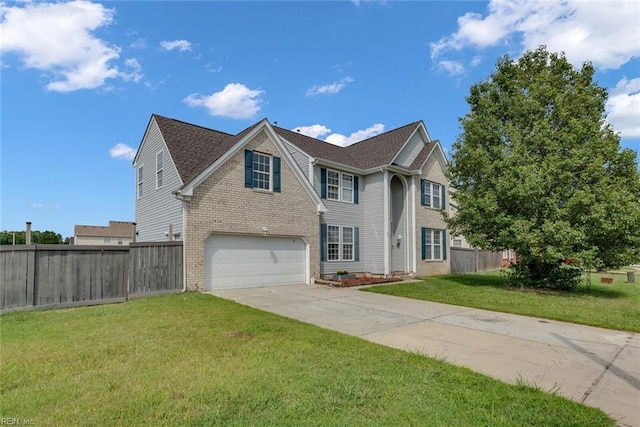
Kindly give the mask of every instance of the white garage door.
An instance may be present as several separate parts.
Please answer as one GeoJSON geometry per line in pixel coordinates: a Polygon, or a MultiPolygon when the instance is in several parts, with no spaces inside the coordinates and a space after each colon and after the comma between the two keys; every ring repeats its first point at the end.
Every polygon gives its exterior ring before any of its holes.
{"type": "Polygon", "coordinates": [[[306,271],[306,245],[300,238],[269,237],[265,236],[213,235],[205,242],[205,289],[210,290],[286,284],[305,283],[306,271]]]}

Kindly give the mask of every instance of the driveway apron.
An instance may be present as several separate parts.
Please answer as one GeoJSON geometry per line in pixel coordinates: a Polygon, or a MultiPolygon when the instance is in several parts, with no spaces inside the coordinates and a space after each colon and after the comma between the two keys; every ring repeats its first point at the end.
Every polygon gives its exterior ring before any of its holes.
{"type": "Polygon", "coordinates": [[[563,396],[583,404],[600,408],[614,418],[620,426],[640,427],[640,334],[611,330],[556,321],[365,292],[352,288],[340,288],[318,285],[286,285],[278,286],[214,291],[210,294],[273,313],[399,349],[438,358],[509,383],[520,381],[563,396]]]}

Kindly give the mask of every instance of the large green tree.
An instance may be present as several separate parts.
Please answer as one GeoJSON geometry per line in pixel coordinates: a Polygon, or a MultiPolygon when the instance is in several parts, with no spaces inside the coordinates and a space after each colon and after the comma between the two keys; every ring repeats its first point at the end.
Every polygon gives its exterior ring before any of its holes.
{"type": "MultiPolygon", "coordinates": [[[[42,232],[35,230],[32,233],[32,243],[37,244],[68,244],[68,238],[64,240],[60,234],[47,230],[42,232]]],[[[0,231],[0,245],[10,245],[14,243],[14,235],[15,237],[15,244],[26,244],[26,235],[25,231],[0,231]]]]}
{"type": "Polygon", "coordinates": [[[618,267],[640,259],[640,180],[636,152],[620,148],[620,137],[606,121],[605,108],[608,93],[593,80],[594,67],[585,62],[580,69],[574,68],[563,54],[549,53],[544,46],[534,51],[526,51],[517,61],[505,56],[498,60],[495,70],[489,78],[472,86],[467,100],[470,112],[460,119],[462,130],[454,144],[449,169],[453,197],[459,207],[457,215],[448,219],[448,225],[455,232],[462,234],[475,246],[491,250],[514,249],[522,260],[517,271],[526,284],[564,288],[571,280],[563,272],[567,265],[578,262],[587,267],[618,267]]]}

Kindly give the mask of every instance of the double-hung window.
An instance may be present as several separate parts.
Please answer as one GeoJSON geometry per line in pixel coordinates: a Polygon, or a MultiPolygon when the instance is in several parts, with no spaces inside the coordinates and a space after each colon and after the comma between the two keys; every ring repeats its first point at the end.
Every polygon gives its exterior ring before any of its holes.
{"type": "Polygon", "coordinates": [[[359,227],[351,226],[341,226],[321,224],[321,261],[359,261],[359,227]]]}
{"type": "Polygon", "coordinates": [[[250,150],[245,150],[245,187],[268,191],[281,192],[281,158],[268,154],[250,150]]]}
{"type": "Polygon", "coordinates": [[[423,227],[421,230],[422,234],[422,260],[446,260],[446,230],[431,229],[423,227]]]}
{"type": "Polygon", "coordinates": [[[342,201],[353,203],[353,195],[354,179],[353,175],[342,173],[341,175],[342,201]]]}
{"type": "Polygon", "coordinates": [[[354,227],[342,227],[342,261],[354,261],[354,227]]]}
{"type": "Polygon", "coordinates": [[[163,151],[161,151],[157,153],[156,158],[156,188],[161,188],[163,185],[163,151]]]}
{"type": "Polygon", "coordinates": [[[327,199],[331,200],[335,200],[340,201],[340,173],[332,170],[327,170],[327,199]]]}
{"type": "Polygon", "coordinates": [[[440,209],[446,209],[445,200],[445,186],[437,183],[421,179],[421,205],[433,208],[440,209]]]}
{"type": "Polygon", "coordinates": [[[321,197],[325,199],[350,203],[358,204],[358,177],[354,175],[333,170],[322,168],[320,169],[321,177],[321,197]]]}
{"type": "Polygon", "coordinates": [[[268,190],[272,189],[271,188],[270,184],[271,178],[271,156],[262,153],[254,152],[253,155],[253,188],[268,190]]]}
{"type": "Polygon", "coordinates": [[[328,261],[336,261],[340,260],[340,226],[327,226],[327,245],[328,261]]]}
{"type": "Polygon", "coordinates": [[[139,166],[138,168],[137,175],[137,194],[138,198],[142,198],[143,196],[143,166],[139,166]]]}

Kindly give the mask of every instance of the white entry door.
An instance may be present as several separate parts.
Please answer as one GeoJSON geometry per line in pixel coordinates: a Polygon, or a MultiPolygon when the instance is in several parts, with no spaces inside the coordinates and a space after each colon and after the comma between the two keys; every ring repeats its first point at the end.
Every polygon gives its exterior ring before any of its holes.
{"type": "Polygon", "coordinates": [[[305,283],[306,273],[306,244],[299,238],[291,238],[264,236],[223,235],[213,235],[205,241],[205,289],[209,290],[305,283]]]}

